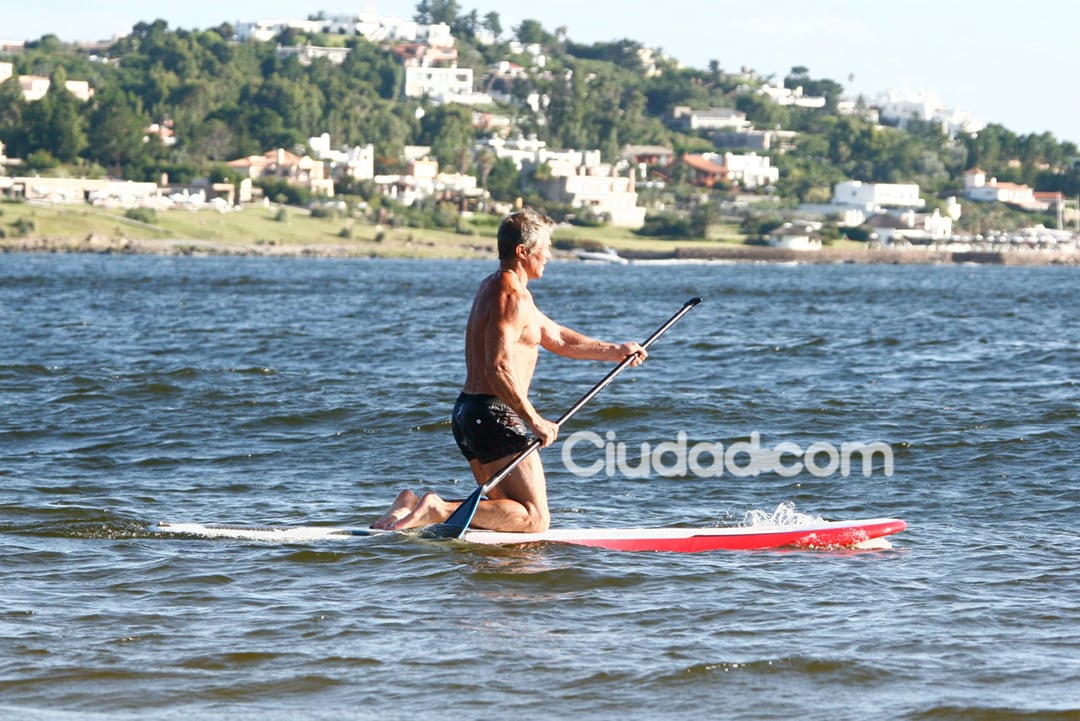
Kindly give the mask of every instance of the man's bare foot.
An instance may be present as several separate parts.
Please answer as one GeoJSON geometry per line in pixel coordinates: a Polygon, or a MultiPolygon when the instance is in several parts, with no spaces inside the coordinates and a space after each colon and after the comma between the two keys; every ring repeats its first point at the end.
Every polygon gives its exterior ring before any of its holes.
{"type": "Polygon", "coordinates": [[[381,517],[370,525],[371,528],[387,530],[394,528],[393,524],[409,515],[417,504],[419,500],[413,491],[407,489],[400,492],[388,511],[381,517]]]}
{"type": "Polygon", "coordinates": [[[425,526],[443,522],[449,517],[455,506],[445,501],[435,493],[429,492],[423,495],[408,514],[389,524],[386,528],[393,530],[400,530],[425,526]]]}

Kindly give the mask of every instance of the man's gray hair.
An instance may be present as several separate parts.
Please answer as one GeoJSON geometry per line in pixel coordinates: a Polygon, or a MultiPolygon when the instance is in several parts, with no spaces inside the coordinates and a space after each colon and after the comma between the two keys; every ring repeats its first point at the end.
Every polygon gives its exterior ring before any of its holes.
{"type": "Polygon", "coordinates": [[[514,257],[516,247],[520,245],[530,254],[534,247],[554,226],[554,221],[545,214],[528,207],[504,218],[500,224],[497,235],[498,245],[498,256],[500,260],[510,259],[514,257]]]}

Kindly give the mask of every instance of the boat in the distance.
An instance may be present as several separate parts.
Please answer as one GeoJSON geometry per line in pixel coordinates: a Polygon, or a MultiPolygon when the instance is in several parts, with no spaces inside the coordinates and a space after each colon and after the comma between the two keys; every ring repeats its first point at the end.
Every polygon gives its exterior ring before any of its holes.
{"type": "Polygon", "coordinates": [[[629,260],[620,256],[614,249],[608,248],[601,250],[577,250],[575,254],[578,259],[583,261],[597,263],[628,264],[629,260]]]}

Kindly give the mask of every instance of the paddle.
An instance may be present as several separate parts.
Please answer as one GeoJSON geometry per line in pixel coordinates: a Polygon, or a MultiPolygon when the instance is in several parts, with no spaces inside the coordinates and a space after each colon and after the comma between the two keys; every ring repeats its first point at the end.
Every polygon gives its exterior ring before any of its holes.
{"type": "MultiPolygon", "coordinates": [[[[533,439],[530,444],[485,483],[477,488],[450,516],[444,523],[423,527],[418,533],[422,538],[460,538],[469,527],[481,498],[502,481],[524,460],[541,446],[540,439],[533,439]]],[[[576,403],[558,419],[557,423],[560,427],[582,407],[613,380],[618,374],[631,364],[635,356],[633,354],[626,357],[576,403]]],[[[694,297],[687,301],[680,310],[661,326],[641,345],[645,350],[691,309],[702,301],[699,297],[694,297]]]]}

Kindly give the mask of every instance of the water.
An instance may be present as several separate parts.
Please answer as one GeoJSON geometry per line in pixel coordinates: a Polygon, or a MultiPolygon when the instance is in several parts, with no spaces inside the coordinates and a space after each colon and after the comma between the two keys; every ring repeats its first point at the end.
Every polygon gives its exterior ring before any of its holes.
{"type": "MultiPolygon", "coordinates": [[[[737,718],[1074,718],[1080,707],[1078,507],[1080,288],[1074,268],[700,265],[607,267],[555,262],[532,288],[541,308],[566,325],[613,340],[642,340],[694,294],[705,301],[657,343],[648,364],[625,373],[567,424],[636,446],[676,439],[729,444],[759,434],[762,446],[881,441],[895,454],[893,475],[795,475],[578,478],[562,464],[559,446],[544,451],[556,526],[731,525],[778,508],[830,519],[897,516],[911,525],[884,551],[634,554],[570,547],[467,549],[393,538],[287,546],[162,536],[147,531],[154,520],[339,525],[367,524],[403,485],[463,496],[472,480],[451,439],[447,416],[462,379],[462,324],[475,286],[491,262],[0,255],[0,717],[72,721],[131,719],[737,718]]],[[[606,373],[606,366],[543,355],[533,387],[536,406],[555,418],[606,373]]]]}

